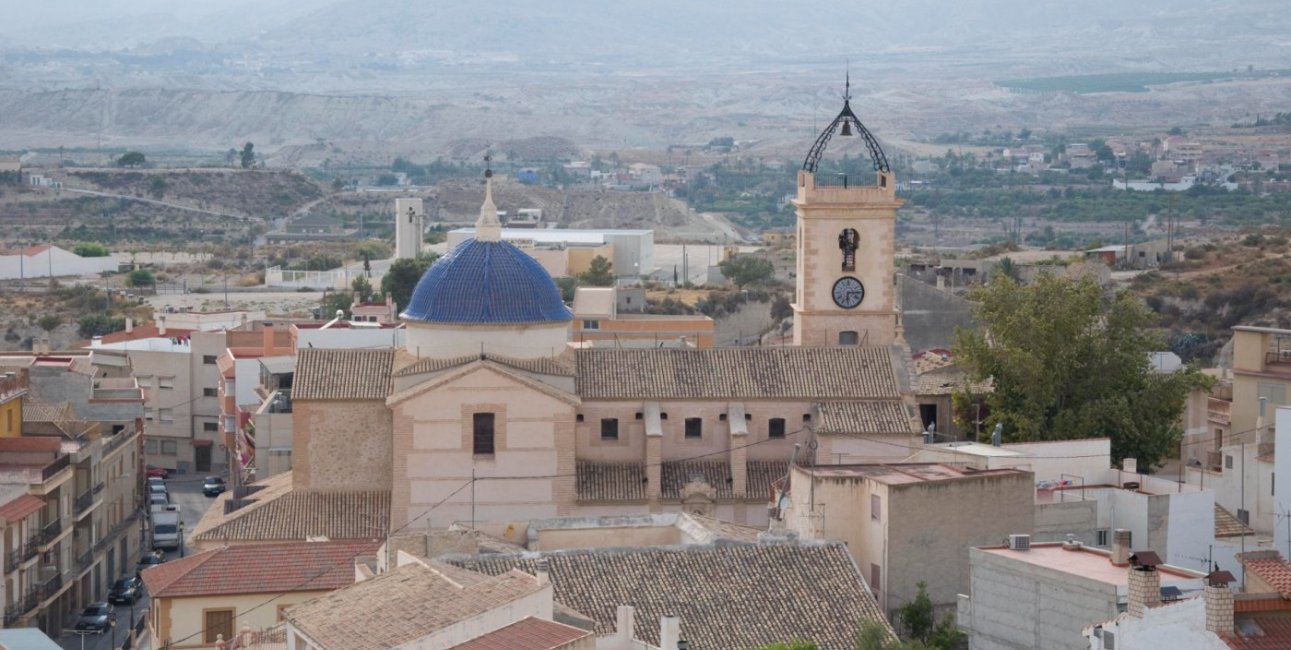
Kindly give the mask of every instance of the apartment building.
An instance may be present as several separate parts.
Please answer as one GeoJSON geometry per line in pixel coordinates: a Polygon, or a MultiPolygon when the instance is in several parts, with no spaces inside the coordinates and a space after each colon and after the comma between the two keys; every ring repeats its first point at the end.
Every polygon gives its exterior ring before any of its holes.
{"type": "Polygon", "coordinates": [[[0,514],[5,572],[3,606],[5,627],[37,626],[56,637],[86,603],[104,599],[112,581],[133,570],[142,544],[140,496],[144,480],[141,443],[143,394],[131,378],[95,378],[92,365],[79,360],[32,358],[29,368],[0,378],[0,399],[5,413],[16,411],[22,413],[22,428],[0,438],[0,514]],[[85,401],[53,403],[39,400],[64,394],[87,394],[85,401]],[[62,366],[61,383],[44,371],[62,366]],[[68,372],[78,361],[82,372],[68,372]]]}

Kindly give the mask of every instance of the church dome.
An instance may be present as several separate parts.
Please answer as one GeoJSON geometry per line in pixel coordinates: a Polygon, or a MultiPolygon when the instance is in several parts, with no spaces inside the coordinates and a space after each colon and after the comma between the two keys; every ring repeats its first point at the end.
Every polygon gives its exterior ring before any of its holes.
{"type": "Polygon", "coordinates": [[[481,239],[477,228],[477,238],[464,241],[432,265],[420,279],[411,296],[408,307],[401,315],[405,319],[432,323],[487,324],[562,322],[572,320],[572,314],[562,301],[560,291],[544,268],[533,258],[506,241],[481,239]]]}

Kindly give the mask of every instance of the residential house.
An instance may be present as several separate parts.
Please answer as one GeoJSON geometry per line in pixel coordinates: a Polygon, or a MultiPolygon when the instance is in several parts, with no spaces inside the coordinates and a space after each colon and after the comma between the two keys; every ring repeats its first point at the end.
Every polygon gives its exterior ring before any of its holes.
{"type": "Polygon", "coordinates": [[[432,561],[427,562],[407,557],[399,567],[286,611],[288,649],[295,650],[382,650],[393,647],[450,649],[525,648],[546,648],[565,650],[593,650],[597,647],[592,632],[553,620],[556,611],[551,580],[540,570],[536,575],[513,569],[495,577],[432,561]]]}
{"type": "Polygon", "coordinates": [[[957,596],[968,588],[969,547],[997,542],[1013,532],[1031,533],[1033,525],[1034,478],[1030,472],[1013,469],[979,470],[938,463],[893,463],[862,465],[791,466],[787,489],[777,503],[785,504],[773,525],[808,539],[835,539],[844,541],[865,577],[881,610],[888,615],[916,598],[921,583],[926,584],[928,596],[936,608],[954,608],[957,596]]]}
{"type": "Polygon", "coordinates": [[[612,287],[577,287],[572,310],[574,315],[572,337],[575,342],[596,347],[648,347],[652,348],[673,347],[712,347],[715,328],[714,322],[709,316],[680,314],[672,315],[619,312],[618,288],[612,287]]]}
{"type": "Polygon", "coordinates": [[[286,609],[354,584],[356,560],[376,555],[380,540],[308,542],[301,540],[245,546],[216,547],[147,569],[141,574],[151,600],[148,623],[154,643],[172,648],[200,647],[207,648],[216,643],[233,640],[235,631],[248,627],[254,630],[265,630],[283,621],[286,609]]]}
{"type": "Polygon", "coordinates": [[[1013,536],[1007,545],[970,548],[970,591],[959,598],[958,625],[969,637],[969,648],[1015,649],[1080,650],[1090,645],[1081,632],[1090,624],[1115,618],[1121,611],[1132,611],[1137,615],[1160,600],[1162,589],[1174,588],[1170,593],[1190,594],[1200,592],[1205,573],[1174,567],[1160,562],[1155,553],[1144,551],[1131,553],[1128,531],[1117,530],[1111,551],[1087,547],[1079,542],[1031,543],[1027,536],[1013,536]]]}

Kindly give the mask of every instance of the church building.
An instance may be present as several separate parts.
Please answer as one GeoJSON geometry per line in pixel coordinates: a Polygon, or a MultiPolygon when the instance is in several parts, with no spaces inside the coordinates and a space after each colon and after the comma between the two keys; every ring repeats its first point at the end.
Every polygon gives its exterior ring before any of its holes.
{"type": "Polygon", "coordinates": [[[389,529],[444,527],[454,522],[502,522],[562,516],[689,511],[751,526],[766,526],[773,483],[786,475],[789,462],[825,464],[905,459],[918,428],[894,290],[895,179],[877,142],[845,103],[843,110],[816,142],[797,176],[797,279],[792,346],[689,349],[592,349],[571,345],[571,313],[550,276],[536,260],[502,239],[488,172],[475,237],[456,246],[424,273],[401,317],[409,329],[404,349],[300,349],[293,393],[293,492],[375,491],[389,496],[389,529]],[[825,184],[815,170],[831,137],[855,135],[865,140],[875,166],[875,185],[825,184]]]}

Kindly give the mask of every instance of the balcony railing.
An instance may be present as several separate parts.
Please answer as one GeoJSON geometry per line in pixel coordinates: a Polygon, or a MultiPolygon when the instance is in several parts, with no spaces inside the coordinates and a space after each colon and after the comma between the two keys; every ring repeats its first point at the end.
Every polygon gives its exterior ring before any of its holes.
{"type": "Polygon", "coordinates": [[[91,491],[87,490],[87,491],[76,497],[74,503],[74,510],[76,515],[79,516],[86,512],[94,502],[94,498],[95,494],[91,491]]]}
{"type": "Polygon", "coordinates": [[[43,545],[52,541],[58,537],[63,531],[63,523],[61,518],[55,520],[44,527],[40,534],[39,543],[43,545]]]}
{"type": "Polygon", "coordinates": [[[94,545],[94,551],[98,552],[103,550],[108,546],[116,541],[121,535],[129,530],[136,522],[141,515],[136,511],[117,524],[103,537],[94,545]]]}
{"type": "Polygon", "coordinates": [[[92,548],[78,554],[76,562],[77,570],[79,572],[83,572],[89,569],[93,561],[94,554],[92,548]]]}
{"type": "Polygon", "coordinates": [[[42,482],[47,481],[59,472],[70,465],[71,459],[70,455],[64,454],[54,461],[42,468],[41,477],[42,482]]]}
{"type": "Polygon", "coordinates": [[[1265,359],[1265,364],[1291,364],[1291,349],[1279,349],[1266,352],[1265,359]]]}
{"type": "Polygon", "coordinates": [[[92,488],[92,493],[96,495],[102,492],[105,488],[105,482],[99,482],[92,488]]]}
{"type": "Polygon", "coordinates": [[[34,587],[28,590],[26,594],[18,596],[15,601],[5,608],[4,615],[4,622],[6,627],[10,626],[24,615],[33,610],[39,605],[41,599],[39,587],[34,587]]]}
{"type": "Polygon", "coordinates": [[[63,587],[63,577],[62,573],[57,573],[43,583],[40,589],[40,599],[45,600],[50,598],[56,594],[63,587]]]}

